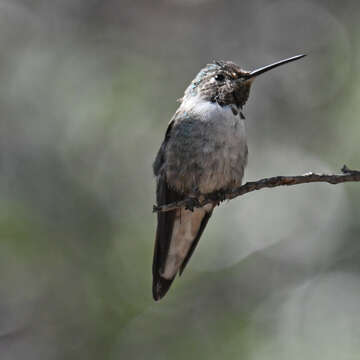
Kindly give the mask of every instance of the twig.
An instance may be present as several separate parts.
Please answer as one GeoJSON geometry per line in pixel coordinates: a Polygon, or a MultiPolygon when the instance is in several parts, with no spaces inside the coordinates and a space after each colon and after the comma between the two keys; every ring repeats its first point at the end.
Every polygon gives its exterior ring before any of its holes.
{"type": "Polygon", "coordinates": [[[360,181],[360,171],[349,169],[345,164],[341,170],[342,174],[317,174],[312,172],[296,176],[278,176],[269,178],[265,178],[257,181],[247,183],[231,191],[225,193],[223,192],[216,192],[203,196],[199,199],[195,198],[188,198],[180,201],[158,206],[154,205],[153,212],[165,212],[184,207],[188,209],[191,209],[203,206],[210,203],[217,205],[222,201],[226,199],[229,200],[253,191],[265,188],[270,188],[287,185],[286,186],[315,182],[326,182],[332,184],[336,184],[353,181],[360,181]]]}

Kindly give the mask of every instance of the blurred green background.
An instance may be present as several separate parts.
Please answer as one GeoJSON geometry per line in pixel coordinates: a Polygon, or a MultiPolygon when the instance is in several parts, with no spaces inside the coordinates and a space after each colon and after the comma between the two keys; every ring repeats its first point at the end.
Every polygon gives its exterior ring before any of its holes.
{"type": "Polygon", "coordinates": [[[360,359],[360,184],[312,184],[254,192],[218,207],[184,275],[175,281],[167,297],[155,304],[151,296],[151,267],[156,217],[152,212],[155,184],[150,166],[183,91],[203,65],[215,59],[231,60],[249,70],[298,53],[307,53],[309,57],[273,71],[256,80],[245,109],[250,157],[245,180],[315,171],[338,172],[343,163],[359,170],[360,102],[360,6],[358,1],[254,1],[176,0],[148,1],[112,0],[0,0],[0,235],[0,359],[252,359],[360,359]]]}

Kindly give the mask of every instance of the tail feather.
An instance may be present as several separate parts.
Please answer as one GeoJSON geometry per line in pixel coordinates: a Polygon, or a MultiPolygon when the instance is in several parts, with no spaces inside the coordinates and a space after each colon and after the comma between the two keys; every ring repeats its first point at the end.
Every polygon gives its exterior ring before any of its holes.
{"type": "Polygon", "coordinates": [[[157,301],[161,299],[166,294],[170,287],[175,277],[175,276],[171,279],[169,280],[164,278],[159,275],[155,277],[157,278],[156,279],[154,278],[152,290],[153,292],[153,297],[155,301],[157,301]]]}
{"type": "Polygon", "coordinates": [[[194,251],[206,226],[212,214],[212,209],[210,212],[206,212],[202,220],[197,234],[195,239],[193,241],[189,250],[180,267],[179,272],[179,276],[181,276],[184,270],[194,251]]]}
{"type": "MultiPolygon", "coordinates": [[[[153,274],[153,283],[152,287],[154,300],[159,300],[166,294],[175,276],[170,279],[165,279],[160,275],[164,269],[167,256],[169,250],[170,244],[176,212],[177,211],[171,211],[169,212],[158,212],[158,222],[157,226],[152,270],[153,274]]],[[[158,179],[157,188],[157,201],[158,205],[161,205],[183,199],[181,195],[169,188],[165,180],[161,175],[158,179]]]]}
{"type": "MultiPolygon", "coordinates": [[[[176,275],[183,272],[195,249],[210,217],[211,217],[213,206],[207,206],[207,208],[197,208],[193,211],[182,209],[178,209],[170,212],[158,213],[158,221],[155,244],[153,264],[153,296],[155,300],[161,299],[168,291],[176,275]]],[[[167,186],[166,182],[160,177],[158,180],[157,199],[159,205],[168,203],[182,199],[183,197],[167,186]]]]}

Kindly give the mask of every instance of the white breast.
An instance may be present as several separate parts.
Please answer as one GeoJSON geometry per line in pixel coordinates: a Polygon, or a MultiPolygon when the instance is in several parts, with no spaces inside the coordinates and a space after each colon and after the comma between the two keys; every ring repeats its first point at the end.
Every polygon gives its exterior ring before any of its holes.
{"type": "Polygon", "coordinates": [[[196,97],[193,97],[182,104],[183,110],[198,115],[199,125],[203,128],[202,132],[205,140],[204,144],[198,152],[193,154],[194,158],[193,161],[201,165],[203,169],[202,175],[198,184],[200,192],[206,193],[221,189],[240,186],[247,160],[247,150],[245,126],[244,120],[238,115],[235,116],[230,106],[221,106],[216,103],[205,101],[196,97]]]}

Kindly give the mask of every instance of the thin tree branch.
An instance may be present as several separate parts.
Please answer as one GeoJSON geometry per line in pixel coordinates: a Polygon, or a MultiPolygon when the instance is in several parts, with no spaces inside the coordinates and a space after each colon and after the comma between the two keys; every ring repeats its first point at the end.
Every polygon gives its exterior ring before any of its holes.
{"type": "Polygon", "coordinates": [[[257,181],[247,183],[231,191],[225,193],[223,192],[216,192],[203,196],[199,199],[195,198],[188,198],[180,201],[158,206],[154,205],[153,212],[166,212],[185,207],[187,209],[193,210],[193,208],[201,207],[207,204],[219,205],[220,202],[224,200],[229,200],[253,191],[265,188],[271,188],[281,186],[288,186],[316,182],[326,182],[330,184],[336,184],[353,181],[360,181],[360,171],[349,169],[345,164],[341,170],[342,174],[324,174],[308,173],[296,176],[278,176],[269,178],[265,178],[257,181]]]}

